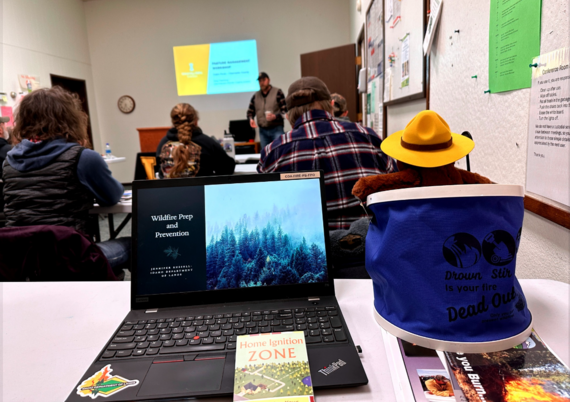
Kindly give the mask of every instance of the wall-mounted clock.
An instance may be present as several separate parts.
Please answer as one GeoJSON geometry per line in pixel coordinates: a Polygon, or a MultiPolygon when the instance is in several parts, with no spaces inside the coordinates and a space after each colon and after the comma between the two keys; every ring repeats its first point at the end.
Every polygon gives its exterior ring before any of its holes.
{"type": "Polygon", "coordinates": [[[134,99],[130,96],[126,95],[119,97],[118,103],[118,107],[120,111],[126,114],[131,113],[135,108],[135,103],[134,99]]]}

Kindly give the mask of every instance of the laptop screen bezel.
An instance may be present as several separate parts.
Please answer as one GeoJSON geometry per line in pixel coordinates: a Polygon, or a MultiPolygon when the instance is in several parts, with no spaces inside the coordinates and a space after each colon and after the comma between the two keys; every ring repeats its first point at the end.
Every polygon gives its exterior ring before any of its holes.
{"type": "MultiPolygon", "coordinates": [[[[145,180],[133,181],[132,232],[132,247],[131,310],[143,309],[196,306],[210,304],[229,303],[297,298],[307,298],[334,295],[334,283],[330,250],[324,179],[322,171],[306,171],[301,172],[290,172],[259,174],[186,178],[159,180],[145,180]],[[281,175],[287,173],[315,173],[319,173],[318,178],[320,187],[323,218],[323,231],[325,238],[325,248],[327,264],[327,275],[328,281],[323,283],[266,286],[230,289],[197,291],[173,293],[150,295],[137,295],[138,275],[135,268],[138,262],[137,252],[138,248],[138,224],[137,219],[138,213],[137,202],[140,190],[145,189],[230,184],[281,181],[281,175]]],[[[259,194],[261,199],[264,194],[259,194]]]]}

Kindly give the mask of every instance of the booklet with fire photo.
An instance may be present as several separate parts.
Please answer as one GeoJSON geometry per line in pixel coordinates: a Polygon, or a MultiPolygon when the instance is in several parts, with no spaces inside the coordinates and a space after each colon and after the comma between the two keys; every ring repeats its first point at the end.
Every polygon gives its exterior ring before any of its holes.
{"type": "Polygon", "coordinates": [[[236,360],[234,387],[234,401],[245,401],[250,400],[284,402],[314,402],[314,398],[304,334],[301,330],[300,332],[243,335],[237,337],[236,360]]]}
{"type": "Polygon", "coordinates": [[[505,351],[489,353],[465,354],[445,352],[448,364],[463,392],[469,402],[510,402],[545,401],[555,402],[570,401],[570,370],[543,342],[534,331],[529,338],[523,343],[505,351]]]}

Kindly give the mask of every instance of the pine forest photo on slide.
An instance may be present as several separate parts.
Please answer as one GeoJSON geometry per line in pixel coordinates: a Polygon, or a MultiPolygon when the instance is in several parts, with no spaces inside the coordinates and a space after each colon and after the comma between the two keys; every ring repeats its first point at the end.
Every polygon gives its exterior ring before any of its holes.
{"type": "Polygon", "coordinates": [[[292,180],[286,181],[215,185],[206,186],[205,193],[206,204],[207,266],[207,289],[219,289],[303,283],[322,283],[328,280],[327,275],[320,189],[319,180],[292,180]]]}

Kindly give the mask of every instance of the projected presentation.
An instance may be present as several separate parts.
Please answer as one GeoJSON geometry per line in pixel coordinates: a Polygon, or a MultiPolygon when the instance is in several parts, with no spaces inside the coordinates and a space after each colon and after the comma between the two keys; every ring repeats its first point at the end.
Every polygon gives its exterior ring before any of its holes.
{"type": "Polygon", "coordinates": [[[257,80],[258,74],[257,45],[255,40],[216,43],[199,45],[179,46],[173,48],[178,96],[232,93],[257,91],[259,88],[257,80]]]}

